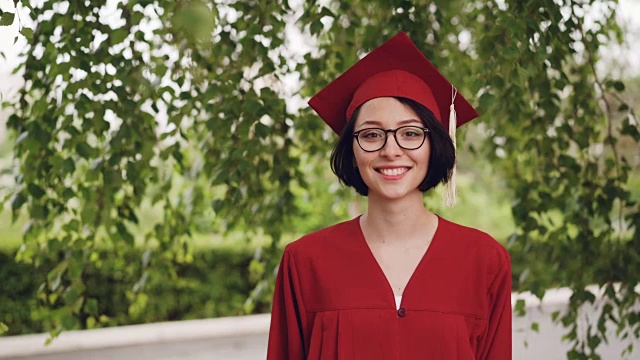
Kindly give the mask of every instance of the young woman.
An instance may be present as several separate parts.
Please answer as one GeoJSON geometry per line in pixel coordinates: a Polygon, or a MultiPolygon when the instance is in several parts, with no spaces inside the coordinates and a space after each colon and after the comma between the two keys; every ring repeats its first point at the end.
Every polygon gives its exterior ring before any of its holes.
{"type": "Polygon", "coordinates": [[[286,246],[276,282],[267,359],[470,359],[511,359],[511,270],[508,252],[486,233],[449,222],[424,208],[422,193],[442,183],[450,182],[455,162],[455,128],[476,117],[477,113],[469,104],[433,66],[404,33],[400,33],[370,53],[310,100],[310,104],[340,137],[332,155],[332,168],[340,180],[368,198],[367,212],[356,218],[307,235],[286,246]]]}

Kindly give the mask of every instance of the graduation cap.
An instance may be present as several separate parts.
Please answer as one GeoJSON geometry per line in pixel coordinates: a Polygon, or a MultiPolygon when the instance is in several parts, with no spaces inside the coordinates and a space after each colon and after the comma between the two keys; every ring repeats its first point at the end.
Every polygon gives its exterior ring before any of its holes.
{"type": "MultiPolygon", "coordinates": [[[[433,112],[437,119],[448,129],[455,148],[455,134],[456,128],[477,117],[478,113],[457,90],[435,67],[415,45],[405,32],[400,32],[364,57],[310,99],[309,104],[336,133],[340,134],[354,111],[360,106],[369,100],[380,97],[401,97],[413,100],[423,105],[433,112]]],[[[447,185],[446,204],[452,206],[455,202],[455,166],[453,176],[447,185]]]]}

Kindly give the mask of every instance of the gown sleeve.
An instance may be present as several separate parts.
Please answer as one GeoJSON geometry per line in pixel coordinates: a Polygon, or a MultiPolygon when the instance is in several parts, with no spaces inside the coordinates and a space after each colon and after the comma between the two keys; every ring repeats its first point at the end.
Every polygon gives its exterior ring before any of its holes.
{"type": "Polygon", "coordinates": [[[508,360],[512,359],[512,318],[511,295],[511,266],[508,253],[504,251],[504,259],[499,270],[492,281],[487,295],[489,300],[490,311],[487,329],[480,343],[479,359],[484,360],[508,360]]]}
{"type": "Polygon", "coordinates": [[[267,360],[298,359],[304,359],[305,355],[304,344],[304,325],[306,322],[306,312],[304,304],[302,300],[299,284],[299,277],[291,252],[285,249],[278,271],[273,300],[267,354],[267,360]]]}

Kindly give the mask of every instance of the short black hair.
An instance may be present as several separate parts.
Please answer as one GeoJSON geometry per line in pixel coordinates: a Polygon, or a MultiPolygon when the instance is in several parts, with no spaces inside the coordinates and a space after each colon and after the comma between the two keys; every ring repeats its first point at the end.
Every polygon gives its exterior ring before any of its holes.
{"type": "MultiPolygon", "coordinates": [[[[432,111],[423,105],[411,99],[400,97],[394,97],[400,102],[412,108],[429,131],[427,134],[431,150],[427,175],[418,187],[423,193],[441,183],[445,184],[450,180],[455,162],[455,149],[451,138],[445,128],[435,116],[432,111]]],[[[355,123],[361,108],[357,108],[345,126],[331,154],[331,167],[334,173],[344,185],[354,187],[359,194],[367,196],[368,188],[355,164],[355,159],[353,149],[353,143],[355,139],[353,135],[355,123]]]]}

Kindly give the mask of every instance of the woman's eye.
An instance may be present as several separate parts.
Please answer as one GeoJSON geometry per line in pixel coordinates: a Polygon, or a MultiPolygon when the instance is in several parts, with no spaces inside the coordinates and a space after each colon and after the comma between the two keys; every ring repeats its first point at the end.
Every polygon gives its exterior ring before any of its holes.
{"type": "Polygon", "coordinates": [[[375,139],[380,137],[380,134],[379,134],[375,132],[368,132],[363,134],[363,137],[367,139],[375,139]]]}

